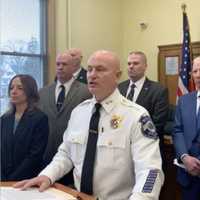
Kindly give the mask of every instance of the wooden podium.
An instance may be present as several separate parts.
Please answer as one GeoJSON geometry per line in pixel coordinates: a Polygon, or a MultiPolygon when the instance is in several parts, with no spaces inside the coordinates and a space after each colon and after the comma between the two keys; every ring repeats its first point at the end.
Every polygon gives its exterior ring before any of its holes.
{"type": "MultiPolygon", "coordinates": [[[[79,192],[71,188],[58,183],[56,183],[51,186],[57,189],[72,195],[73,196],[77,198],[77,200],[96,200],[96,198],[81,192],[79,192]]],[[[0,182],[0,186],[11,186],[16,182],[0,182]]]]}

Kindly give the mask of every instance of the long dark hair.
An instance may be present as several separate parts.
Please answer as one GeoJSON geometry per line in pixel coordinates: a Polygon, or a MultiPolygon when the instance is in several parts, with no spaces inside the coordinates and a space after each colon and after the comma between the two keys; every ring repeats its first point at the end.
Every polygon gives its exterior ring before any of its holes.
{"type": "MultiPolygon", "coordinates": [[[[27,110],[31,111],[32,110],[37,107],[36,106],[36,105],[39,100],[39,96],[37,84],[34,78],[31,76],[27,74],[17,74],[11,79],[8,88],[8,95],[10,98],[10,94],[12,82],[14,79],[19,78],[22,84],[25,95],[26,95],[28,107],[27,110]]],[[[15,105],[11,103],[11,110],[14,111],[15,109],[15,105]]]]}

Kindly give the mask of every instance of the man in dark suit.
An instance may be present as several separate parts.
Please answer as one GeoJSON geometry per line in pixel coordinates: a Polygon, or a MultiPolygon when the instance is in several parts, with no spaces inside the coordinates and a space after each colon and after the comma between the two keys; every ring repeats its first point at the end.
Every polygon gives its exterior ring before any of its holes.
{"type": "Polygon", "coordinates": [[[194,59],[192,70],[192,74],[194,82],[196,87],[196,91],[187,94],[179,98],[176,110],[175,117],[175,122],[173,134],[173,142],[176,152],[176,156],[177,160],[183,164],[185,168],[178,167],[177,176],[178,181],[182,187],[182,199],[185,200],[191,199],[194,200],[200,200],[200,56],[194,59]]]}
{"type": "Polygon", "coordinates": [[[49,121],[49,127],[50,131],[49,136],[48,143],[45,154],[44,153],[45,166],[50,163],[50,162],[57,151],[58,147],[62,142],[63,134],[67,127],[69,118],[72,110],[76,106],[83,101],[91,97],[91,95],[88,90],[86,85],[74,79],[73,74],[74,71],[73,66],[73,60],[72,56],[68,53],[62,53],[57,56],[56,61],[56,74],[57,80],[50,85],[43,88],[39,91],[40,97],[39,106],[43,112],[47,114],[49,121]],[[60,103],[59,97],[62,91],[64,89],[64,97],[60,103]]]}
{"type": "Polygon", "coordinates": [[[127,80],[119,84],[119,89],[122,95],[137,103],[147,109],[155,125],[158,134],[160,139],[160,144],[161,154],[163,154],[162,150],[163,142],[163,129],[167,118],[168,110],[168,93],[167,89],[162,86],[157,82],[152,81],[148,79],[145,75],[145,74],[147,67],[147,60],[146,55],[142,52],[137,51],[139,52],[130,52],[128,56],[128,72],[129,80],[127,80]],[[135,87],[132,89],[131,91],[131,87],[135,87]]]}
{"type": "Polygon", "coordinates": [[[73,75],[75,79],[83,83],[87,84],[87,70],[84,69],[81,65],[82,58],[83,58],[81,49],[77,48],[72,48],[67,51],[73,58],[74,62],[74,70],[73,75]]]}

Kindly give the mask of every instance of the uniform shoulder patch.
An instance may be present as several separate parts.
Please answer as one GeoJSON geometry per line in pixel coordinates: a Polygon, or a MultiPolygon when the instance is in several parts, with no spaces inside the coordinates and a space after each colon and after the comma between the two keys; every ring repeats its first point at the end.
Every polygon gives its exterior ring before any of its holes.
{"type": "Polygon", "coordinates": [[[158,138],[158,134],[157,134],[155,126],[152,121],[150,116],[146,115],[144,115],[140,118],[139,122],[140,120],[141,126],[141,130],[144,136],[149,138],[156,139],[158,138]]]}

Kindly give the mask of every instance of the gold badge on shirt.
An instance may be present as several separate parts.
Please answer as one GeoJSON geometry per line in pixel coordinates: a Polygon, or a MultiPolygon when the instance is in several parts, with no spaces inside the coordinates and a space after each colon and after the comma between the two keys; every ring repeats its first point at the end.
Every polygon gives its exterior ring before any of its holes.
{"type": "Polygon", "coordinates": [[[119,128],[121,124],[122,120],[122,117],[118,115],[113,115],[110,122],[112,128],[115,129],[119,128]]]}

